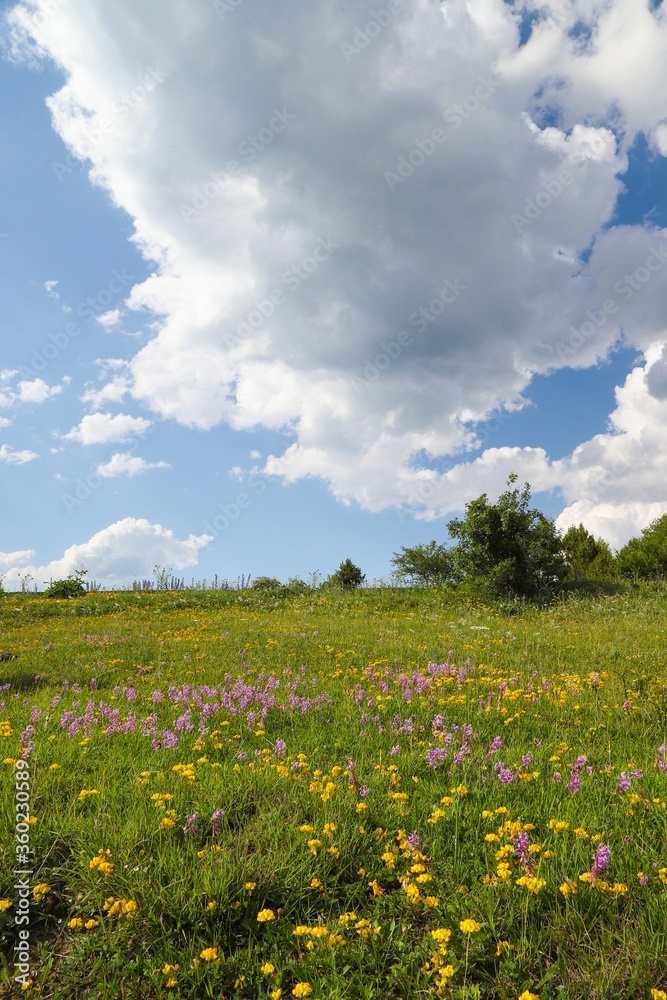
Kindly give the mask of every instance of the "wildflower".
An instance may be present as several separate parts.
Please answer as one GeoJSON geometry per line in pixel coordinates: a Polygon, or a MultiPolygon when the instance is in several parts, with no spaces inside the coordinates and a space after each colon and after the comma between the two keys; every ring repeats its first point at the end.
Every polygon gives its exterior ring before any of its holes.
{"type": "Polygon", "coordinates": [[[283,993],[282,989],[278,988],[269,993],[271,1000],[278,1000],[282,997],[283,993]]]}
{"type": "Polygon", "coordinates": [[[200,957],[207,962],[214,961],[218,961],[218,955],[216,947],[210,947],[205,949],[200,953],[200,957]]]}
{"type": "Polygon", "coordinates": [[[519,996],[518,1000],[540,1000],[539,995],[526,990],[519,996]]]}
{"type": "Polygon", "coordinates": [[[33,896],[38,903],[46,894],[50,892],[50,886],[45,883],[41,883],[34,886],[33,891],[33,896]]]}
{"type": "Polygon", "coordinates": [[[451,936],[451,930],[444,928],[436,928],[430,932],[432,938],[439,943],[446,944],[449,940],[451,936]]]}
{"type": "Polygon", "coordinates": [[[224,809],[218,808],[213,812],[211,819],[211,835],[215,837],[219,833],[220,829],[220,821],[224,814],[224,809]]]}
{"type": "Polygon", "coordinates": [[[80,918],[71,918],[67,923],[67,927],[74,930],[83,928],[83,920],[80,918]]]}
{"type": "Polygon", "coordinates": [[[196,812],[190,816],[186,817],[186,824],[183,828],[185,835],[192,835],[196,834],[198,830],[197,823],[198,813],[196,812]]]}
{"type": "Polygon", "coordinates": [[[667,993],[663,990],[652,988],[651,991],[651,1000],[667,1000],[667,993]]]}
{"type": "Polygon", "coordinates": [[[594,882],[598,878],[599,874],[604,871],[609,867],[611,854],[611,850],[609,846],[604,844],[598,844],[594,855],[592,856],[593,864],[590,870],[590,874],[594,882]]]}
{"type": "Polygon", "coordinates": [[[312,992],[312,988],[309,983],[305,982],[298,982],[292,990],[292,995],[295,997],[305,997],[309,996],[312,992]]]}
{"type": "Polygon", "coordinates": [[[256,918],[258,922],[265,922],[270,921],[275,919],[275,915],[273,911],[267,908],[268,909],[263,909],[258,913],[256,918]]]}
{"type": "Polygon", "coordinates": [[[251,892],[256,888],[256,883],[251,881],[249,881],[244,884],[244,889],[251,892]]]}
{"type": "Polygon", "coordinates": [[[99,925],[99,921],[95,919],[89,919],[84,925],[85,929],[88,930],[96,929],[99,925]]]}
{"type": "Polygon", "coordinates": [[[560,891],[566,899],[571,893],[572,895],[577,894],[578,891],[575,883],[571,882],[568,878],[558,887],[560,891]]]}
{"type": "Polygon", "coordinates": [[[459,925],[461,932],[465,934],[470,934],[481,930],[481,924],[474,920],[469,918],[468,918],[461,921],[459,925]]]}
{"type": "Polygon", "coordinates": [[[275,966],[270,962],[266,962],[265,964],[260,967],[260,970],[263,974],[268,975],[272,974],[275,970],[275,966]]]}

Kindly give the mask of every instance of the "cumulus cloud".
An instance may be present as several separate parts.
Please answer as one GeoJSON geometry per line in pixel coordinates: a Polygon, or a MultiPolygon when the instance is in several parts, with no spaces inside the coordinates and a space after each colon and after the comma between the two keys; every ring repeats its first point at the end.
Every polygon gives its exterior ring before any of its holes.
{"type": "Polygon", "coordinates": [[[0,447],[0,462],[4,462],[8,464],[24,464],[33,460],[39,457],[36,453],[29,450],[16,450],[11,446],[3,443],[0,447]]]}
{"type": "MultiPolygon", "coordinates": [[[[0,406],[11,407],[20,404],[40,404],[62,392],[64,386],[72,380],[67,376],[57,385],[50,386],[42,379],[38,377],[31,380],[21,380],[13,387],[9,385],[0,390],[0,406]]],[[[2,381],[7,383],[17,375],[17,371],[7,370],[2,373],[2,381]]]]}
{"type": "Polygon", "coordinates": [[[4,569],[19,566],[31,559],[34,554],[34,550],[18,550],[11,552],[0,552],[0,569],[4,569]]]}
{"type": "MultiPolygon", "coordinates": [[[[665,144],[667,17],[645,0],[592,5],[588,0],[529,0],[520,7],[497,0],[398,3],[381,19],[369,0],[343,8],[328,1],[307,8],[299,1],[243,3],[221,18],[212,4],[91,1],[60,6],[57,17],[35,18],[36,0],[24,0],[11,14],[15,55],[49,55],[67,72],[67,83],[48,100],[56,131],[135,222],[135,242],[155,271],[132,289],[125,307],[153,316],[153,338],[130,359],[129,390],[153,412],[190,427],[270,428],[285,431],[285,447],[266,459],[265,471],[289,481],[314,474],[327,481],[336,497],[375,510],[402,503],[430,517],[461,506],[475,492],[503,486],[509,469],[531,472],[534,488],[562,489],[567,503],[617,503],[622,524],[626,503],[657,503],[667,446],[650,419],[662,415],[664,376],[651,352],[662,337],[667,299],[667,233],[654,226],[612,225],[631,145],[641,131],[660,154],[665,144]],[[619,394],[612,432],[584,443],[566,460],[554,463],[541,449],[489,449],[473,463],[466,454],[481,443],[475,426],[495,411],[521,407],[532,376],[565,367],[587,367],[606,357],[623,336],[644,355],[653,376],[633,372],[619,394]],[[641,475],[607,480],[604,472],[611,462],[638,464],[641,475]],[[459,463],[443,474],[431,467],[443,455],[459,463]],[[519,31],[526,16],[534,21],[525,45],[519,31]]],[[[133,417],[93,414],[66,436],[85,443],[126,439],[133,417]]],[[[117,380],[90,401],[120,398],[117,380]]]]}
{"type": "Polygon", "coordinates": [[[70,546],[61,557],[43,565],[29,565],[18,568],[12,567],[6,575],[5,586],[19,583],[19,573],[29,572],[38,586],[52,579],[65,578],[81,566],[87,569],[89,579],[112,582],[122,582],[135,577],[150,576],[156,564],[180,570],[197,565],[199,551],[213,538],[205,534],[197,536],[192,534],[182,540],[175,537],[173,531],[143,519],[127,517],[99,531],[86,542],[70,546]]]}
{"type": "Polygon", "coordinates": [[[167,463],[162,461],[152,463],[130,453],[115,453],[108,462],[97,465],[97,474],[105,478],[112,478],[122,476],[133,476],[152,469],[172,467],[167,463]]]}
{"type": "Polygon", "coordinates": [[[151,425],[151,421],[140,417],[133,417],[127,414],[119,414],[113,415],[108,412],[98,412],[84,416],[78,425],[65,434],[63,438],[87,445],[103,444],[126,441],[147,431],[151,425]]]}
{"type": "Polygon", "coordinates": [[[117,375],[99,389],[89,387],[81,396],[82,401],[93,408],[97,408],[107,403],[119,402],[123,400],[128,393],[129,389],[129,381],[127,377],[123,375],[117,375]]]}

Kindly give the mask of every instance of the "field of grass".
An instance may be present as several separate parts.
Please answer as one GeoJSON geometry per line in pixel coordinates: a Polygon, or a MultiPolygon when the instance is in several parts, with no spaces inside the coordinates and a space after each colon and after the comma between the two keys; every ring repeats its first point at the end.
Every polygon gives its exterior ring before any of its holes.
{"type": "Polygon", "coordinates": [[[667,991],[667,590],[656,586],[509,615],[462,597],[430,591],[377,589],[341,594],[320,591],[289,598],[247,592],[101,593],[68,602],[11,594],[0,600],[0,647],[19,656],[0,665],[0,995],[52,998],[412,998],[663,998],[667,991]],[[16,983],[14,962],[29,955],[29,973],[16,983]]]}

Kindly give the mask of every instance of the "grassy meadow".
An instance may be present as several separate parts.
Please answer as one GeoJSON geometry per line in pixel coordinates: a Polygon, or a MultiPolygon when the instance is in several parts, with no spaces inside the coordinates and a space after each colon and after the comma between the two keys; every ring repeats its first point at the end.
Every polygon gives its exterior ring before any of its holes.
{"type": "Polygon", "coordinates": [[[95,593],[67,602],[20,593],[0,598],[0,648],[19,656],[0,665],[0,995],[52,998],[390,998],[641,998],[660,1000],[667,992],[667,588],[656,586],[508,614],[458,594],[424,590],[367,589],[349,593],[315,591],[291,598],[253,592],[95,593]],[[29,904],[19,902],[20,835],[29,830],[29,904]],[[16,777],[25,775],[30,797],[28,823],[16,827],[16,777]],[[29,929],[30,973],[17,983],[14,960],[29,929]]]}

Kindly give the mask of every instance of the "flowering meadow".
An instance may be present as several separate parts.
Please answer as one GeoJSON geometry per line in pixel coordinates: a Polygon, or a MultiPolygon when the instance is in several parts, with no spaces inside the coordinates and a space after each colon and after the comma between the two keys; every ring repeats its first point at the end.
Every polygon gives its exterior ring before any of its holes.
{"type": "Polygon", "coordinates": [[[371,589],[348,593],[313,591],[294,598],[254,592],[92,593],[78,600],[48,600],[35,595],[5,595],[0,602],[0,648],[18,656],[0,664],[0,995],[52,998],[389,998],[451,997],[509,1000],[667,997],[667,590],[657,585],[510,615],[458,595],[426,590],[371,589]],[[18,775],[29,788],[29,808],[17,818],[18,775]],[[17,956],[28,957],[30,970],[17,982],[17,956]]]}

